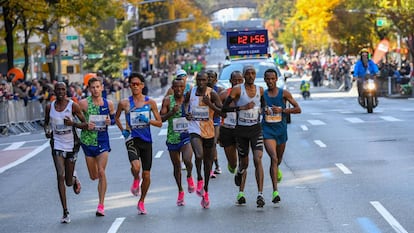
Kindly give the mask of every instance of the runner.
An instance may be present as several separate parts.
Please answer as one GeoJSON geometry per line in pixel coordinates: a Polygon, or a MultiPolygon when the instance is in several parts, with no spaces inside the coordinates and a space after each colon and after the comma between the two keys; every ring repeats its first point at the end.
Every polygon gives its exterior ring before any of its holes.
{"type": "Polygon", "coordinates": [[[281,201],[279,194],[277,184],[282,180],[282,173],[279,167],[282,161],[286,145],[288,139],[287,134],[287,129],[286,114],[297,114],[301,113],[301,109],[298,104],[289,91],[278,88],[276,84],[278,79],[277,72],[273,69],[267,69],[264,74],[264,79],[267,85],[268,89],[264,91],[264,97],[266,104],[266,106],[263,112],[262,125],[265,148],[271,159],[270,171],[270,175],[273,187],[272,200],[273,203],[277,203],[281,201]],[[286,108],[286,100],[294,107],[290,108],[286,108]]]}
{"type": "Polygon", "coordinates": [[[197,172],[197,185],[196,194],[202,197],[201,204],[203,208],[209,208],[210,204],[208,189],[210,174],[212,168],[213,156],[214,130],[214,125],[213,118],[214,112],[220,112],[221,103],[218,94],[209,87],[207,85],[207,74],[204,72],[199,72],[196,77],[196,87],[192,88],[187,94],[184,101],[185,105],[186,117],[189,122],[189,126],[188,128],[190,135],[191,144],[196,157],[195,161],[197,172]],[[201,168],[203,162],[204,168],[204,173],[205,181],[204,183],[201,168]]]}
{"type": "Polygon", "coordinates": [[[88,123],[88,128],[81,131],[81,143],[85,156],[86,163],[88,170],[90,179],[94,180],[98,179],[98,193],[99,201],[96,213],[96,216],[105,216],[104,207],[105,194],[107,189],[106,168],[108,160],[108,155],[111,150],[109,140],[107,126],[115,124],[115,111],[113,102],[102,97],[103,87],[102,78],[94,78],[88,79],[88,88],[91,95],[79,102],[80,107],[85,116],[88,123]]]}
{"type": "Polygon", "coordinates": [[[67,98],[67,88],[65,82],[57,82],[54,87],[55,91],[56,99],[46,106],[45,113],[44,128],[46,138],[49,138],[52,151],[52,155],[56,171],[59,195],[63,211],[63,215],[61,219],[61,223],[70,223],[70,219],[66,197],[66,186],[73,186],[74,194],[79,194],[81,190],[81,184],[76,175],[75,166],[77,158],[77,154],[80,148],[80,142],[75,127],[84,129],[88,126],[78,104],[67,98]],[[75,115],[82,123],[75,122],[75,115]]]}
{"type": "MultiPolygon", "coordinates": [[[[228,164],[228,169],[230,173],[234,174],[236,170],[237,166],[238,157],[237,153],[237,149],[236,136],[237,136],[235,128],[237,123],[237,114],[234,102],[229,105],[233,108],[233,112],[227,112],[225,118],[222,118],[222,122],[220,128],[219,140],[220,144],[224,149],[227,158],[228,164]]],[[[244,80],[241,71],[232,71],[230,79],[231,87],[222,91],[220,94],[220,98],[223,103],[230,93],[233,87],[239,84],[242,84],[244,80]]]]}
{"type": "Polygon", "coordinates": [[[118,127],[126,140],[126,146],[128,153],[129,160],[131,164],[131,172],[134,178],[131,188],[132,195],[138,196],[140,192],[140,171],[142,166],[142,192],[137,205],[138,213],[141,214],[147,214],[144,203],[150,184],[150,172],[152,165],[152,138],[150,129],[150,125],[161,127],[162,123],[161,118],[158,111],[156,102],[152,99],[142,94],[145,82],[145,78],[142,74],[133,72],[129,78],[129,82],[132,94],[129,98],[121,100],[117,109],[115,119],[118,127]],[[126,123],[125,129],[122,124],[120,118],[122,111],[125,115],[126,123]],[[154,117],[156,119],[151,119],[151,112],[154,117]]]}
{"type": "Polygon", "coordinates": [[[183,103],[184,99],[183,92],[185,87],[183,79],[177,77],[172,83],[172,88],[175,93],[164,98],[160,112],[161,118],[163,122],[168,120],[168,126],[167,139],[166,143],[169,151],[171,161],[173,165],[174,176],[178,189],[177,205],[181,206],[185,205],[184,197],[184,193],[181,180],[181,154],[187,171],[188,192],[193,193],[195,189],[192,174],[192,170],[193,166],[192,161],[192,156],[193,152],[190,143],[190,137],[188,131],[188,122],[185,118],[183,109],[184,107],[183,103]]]}
{"type": "Polygon", "coordinates": [[[235,176],[235,183],[239,188],[239,193],[237,197],[237,204],[245,204],[246,202],[244,190],[245,186],[247,170],[249,161],[248,156],[250,146],[253,153],[253,159],[255,167],[255,174],[258,190],[258,194],[256,203],[258,208],[264,207],[265,203],[263,195],[263,185],[264,175],[262,163],[263,149],[263,138],[261,125],[259,121],[260,117],[260,110],[264,105],[263,92],[264,92],[263,88],[253,84],[256,77],[256,72],[253,66],[246,66],[243,70],[243,74],[245,80],[244,84],[239,85],[233,88],[226,100],[223,106],[223,111],[228,112],[234,110],[228,106],[234,101],[236,104],[236,109],[238,112],[238,119],[236,129],[239,160],[239,168],[237,173],[235,176]]]}
{"type": "MultiPolygon", "coordinates": [[[[221,119],[219,113],[215,112],[213,122],[214,120],[214,142],[213,147],[214,145],[213,152],[213,160],[215,165],[215,169],[211,171],[210,177],[212,178],[216,178],[216,174],[221,174],[221,169],[219,165],[217,149],[216,146],[218,141],[220,129],[220,121],[221,119]]],[[[218,86],[217,85],[217,74],[216,72],[212,70],[208,70],[207,72],[208,80],[208,87],[212,88],[216,93],[222,93],[220,92],[224,89],[218,86]]]]}

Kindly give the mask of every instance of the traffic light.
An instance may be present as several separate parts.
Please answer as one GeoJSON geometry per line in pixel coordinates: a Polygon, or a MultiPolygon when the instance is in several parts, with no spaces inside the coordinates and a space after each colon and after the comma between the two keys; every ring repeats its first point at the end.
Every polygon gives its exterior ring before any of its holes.
{"type": "Polygon", "coordinates": [[[169,20],[175,20],[175,11],[174,2],[173,0],[169,0],[168,2],[169,16],[169,20]]]}

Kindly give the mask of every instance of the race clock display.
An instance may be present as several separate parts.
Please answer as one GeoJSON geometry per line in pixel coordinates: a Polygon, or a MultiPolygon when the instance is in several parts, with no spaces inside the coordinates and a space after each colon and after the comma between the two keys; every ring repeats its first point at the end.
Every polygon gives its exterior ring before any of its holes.
{"type": "Polygon", "coordinates": [[[231,56],[249,55],[266,54],[268,53],[268,34],[267,30],[255,30],[251,31],[235,31],[227,32],[227,47],[231,56]]]}

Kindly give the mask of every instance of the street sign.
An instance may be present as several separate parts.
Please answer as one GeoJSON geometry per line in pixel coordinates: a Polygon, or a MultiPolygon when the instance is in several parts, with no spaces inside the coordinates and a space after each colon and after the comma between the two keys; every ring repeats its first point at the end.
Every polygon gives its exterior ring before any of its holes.
{"type": "Polygon", "coordinates": [[[155,30],[152,28],[148,29],[143,31],[143,39],[155,39],[155,30]]]}
{"type": "Polygon", "coordinates": [[[66,38],[66,40],[77,40],[78,38],[78,36],[76,35],[67,35],[66,38]]]}

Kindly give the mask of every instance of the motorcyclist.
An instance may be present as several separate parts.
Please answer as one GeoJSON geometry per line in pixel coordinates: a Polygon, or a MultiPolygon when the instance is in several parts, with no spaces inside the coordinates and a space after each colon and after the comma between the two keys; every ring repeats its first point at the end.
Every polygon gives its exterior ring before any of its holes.
{"type": "Polygon", "coordinates": [[[310,95],[310,83],[304,80],[302,80],[301,83],[300,88],[302,95],[303,98],[305,99],[309,97],[310,95]]]}
{"type": "Polygon", "coordinates": [[[360,58],[355,64],[353,74],[354,80],[356,79],[357,80],[357,84],[359,100],[360,104],[364,104],[363,97],[363,83],[367,75],[372,75],[375,77],[379,72],[378,66],[371,60],[369,54],[369,50],[365,48],[364,48],[359,52],[360,58]]]}

